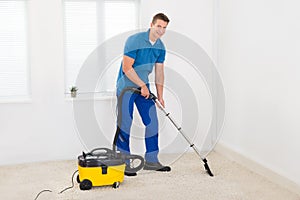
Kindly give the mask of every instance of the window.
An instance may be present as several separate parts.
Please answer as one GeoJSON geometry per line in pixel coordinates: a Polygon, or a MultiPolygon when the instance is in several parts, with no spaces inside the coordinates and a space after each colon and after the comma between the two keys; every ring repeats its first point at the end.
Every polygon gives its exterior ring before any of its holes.
{"type": "MultiPolygon", "coordinates": [[[[107,39],[125,31],[133,30],[138,28],[138,0],[64,0],[64,12],[65,50],[65,92],[68,93],[71,86],[75,85],[77,76],[83,63],[90,53],[99,45],[107,39]]],[[[107,79],[106,83],[107,87],[105,92],[109,92],[115,85],[116,74],[113,74],[111,78],[107,79]]],[[[117,68],[120,65],[116,65],[117,68]]],[[[87,92],[86,90],[81,92],[87,92]]],[[[79,92],[80,94],[80,87],[79,92]]]]}
{"type": "Polygon", "coordinates": [[[17,1],[7,0],[8,1],[0,0],[0,99],[14,99],[20,97],[28,97],[29,93],[28,72],[27,37],[26,18],[26,2],[21,0],[17,1]]]}

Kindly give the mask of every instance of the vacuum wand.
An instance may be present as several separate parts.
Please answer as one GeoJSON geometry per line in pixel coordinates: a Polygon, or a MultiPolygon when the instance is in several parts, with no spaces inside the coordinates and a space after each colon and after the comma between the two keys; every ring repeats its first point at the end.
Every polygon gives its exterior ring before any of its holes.
{"type": "MultiPolygon", "coordinates": [[[[199,151],[196,147],[184,133],[181,127],[177,125],[177,124],[174,119],[169,115],[171,114],[167,112],[161,104],[156,96],[152,93],[150,93],[149,98],[155,102],[159,108],[171,122],[176,128],[179,132],[194,150],[196,153],[201,159],[204,163],[204,167],[207,172],[210,176],[214,176],[209,167],[208,162],[207,164],[207,159],[202,157],[199,151]]],[[[134,93],[142,94],[141,93],[141,91],[137,88],[131,88],[128,90],[130,90],[134,93]]]]}

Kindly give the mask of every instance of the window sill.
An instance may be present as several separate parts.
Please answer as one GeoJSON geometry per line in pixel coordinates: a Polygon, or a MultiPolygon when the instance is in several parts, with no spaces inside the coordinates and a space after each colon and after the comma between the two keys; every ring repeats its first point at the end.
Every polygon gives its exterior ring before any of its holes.
{"type": "Polygon", "coordinates": [[[0,97],[0,104],[19,104],[26,103],[24,104],[31,103],[32,103],[32,100],[30,96],[23,96],[19,97],[0,97]]]}
{"type": "Polygon", "coordinates": [[[65,93],[65,101],[98,101],[115,100],[116,98],[115,92],[85,92],[87,93],[81,92],[83,93],[78,93],[77,92],[76,97],[72,97],[71,94],[72,93],[65,93]]]}

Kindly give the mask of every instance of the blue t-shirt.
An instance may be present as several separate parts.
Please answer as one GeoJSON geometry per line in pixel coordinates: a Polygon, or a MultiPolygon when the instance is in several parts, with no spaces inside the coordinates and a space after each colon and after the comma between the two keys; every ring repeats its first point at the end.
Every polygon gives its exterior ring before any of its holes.
{"type": "MultiPolygon", "coordinates": [[[[144,83],[148,84],[149,82],[148,75],[153,71],[154,63],[163,63],[165,59],[166,51],[163,42],[159,39],[152,45],[149,40],[149,35],[150,29],[145,32],[141,32],[133,35],[128,38],[125,44],[124,51],[124,55],[134,59],[133,67],[139,77],[144,83]]],[[[129,80],[122,70],[122,61],[120,68],[117,81],[117,89],[120,93],[125,87],[138,87],[136,84],[129,80]]]]}

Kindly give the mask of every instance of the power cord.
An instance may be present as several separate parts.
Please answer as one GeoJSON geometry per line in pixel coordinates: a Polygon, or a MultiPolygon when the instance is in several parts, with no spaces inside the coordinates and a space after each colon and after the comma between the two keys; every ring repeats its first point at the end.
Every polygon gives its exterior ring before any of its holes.
{"type": "MultiPolygon", "coordinates": [[[[72,179],[72,186],[66,188],[59,192],[58,194],[60,194],[64,192],[69,189],[73,188],[74,186],[74,178],[75,174],[79,171],[77,170],[73,172],[72,179]]],[[[40,195],[44,192],[53,192],[50,190],[46,189],[41,191],[37,194],[37,195],[34,200],[37,200],[40,195]]]]}
{"type": "Polygon", "coordinates": [[[41,191],[37,194],[37,195],[34,200],[37,200],[40,194],[44,192],[53,192],[50,190],[43,190],[41,191]]]}
{"type": "Polygon", "coordinates": [[[78,170],[74,171],[74,172],[72,176],[72,186],[68,187],[64,189],[57,194],[59,194],[63,193],[65,191],[74,187],[74,178],[75,174],[79,171],[78,170]]]}

